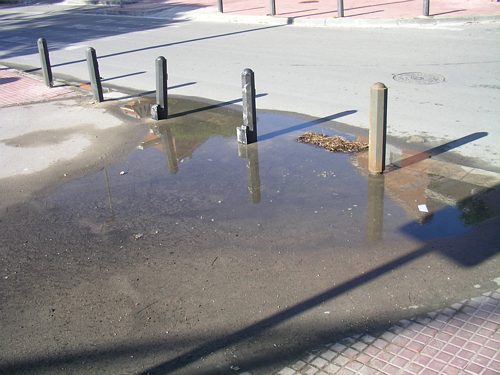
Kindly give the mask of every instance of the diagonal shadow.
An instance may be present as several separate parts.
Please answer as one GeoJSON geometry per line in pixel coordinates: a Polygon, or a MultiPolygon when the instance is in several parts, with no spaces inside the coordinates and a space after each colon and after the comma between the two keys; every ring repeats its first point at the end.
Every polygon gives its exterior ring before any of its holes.
{"type": "Polygon", "coordinates": [[[486,132],[476,132],[455,140],[433,148],[398,161],[392,163],[386,167],[386,172],[391,172],[403,168],[421,161],[446,152],[463,145],[484,137],[489,134],[486,132]]]}
{"type": "MultiPolygon", "coordinates": [[[[141,375],[166,374],[179,369],[212,353],[240,342],[248,338],[259,334],[315,307],[372,281],[377,278],[432,252],[436,252],[436,246],[430,243],[416,250],[395,259],[347,281],[337,286],[303,301],[293,306],[226,336],[221,336],[205,343],[175,358],[140,373],[141,375]]],[[[499,219],[498,215],[482,227],[483,231],[478,241],[476,237],[467,237],[457,246],[437,251],[452,259],[457,263],[465,267],[472,267],[484,261],[500,251],[495,241],[499,219]],[[469,251],[470,246],[474,246],[474,252],[469,251]]]]}
{"type": "Polygon", "coordinates": [[[271,132],[258,137],[258,141],[263,141],[279,136],[295,131],[301,130],[306,128],[336,119],[342,117],[353,114],[357,112],[356,110],[350,110],[344,111],[339,113],[314,120],[303,123],[286,128],[271,132]]]}
{"type": "MultiPolygon", "coordinates": [[[[171,118],[175,118],[185,116],[191,114],[215,109],[235,104],[242,102],[242,99],[235,99],[233,100],[219,103],[202,107],[178,113],[173,114],[168,116],[169,120],[171,118]]],[[[268,95],[267,93],[263,93],[261,94],[257,94],[256,97],[257,98],[263,97],[268,95]]]]}
{"type": "Polygon", "coordinates": [[[146,73],[146,71],[140,71],[142,72],[138,72],[126,74],[118,76],[108,78],[104,79],[101,79],[101,83],[102,82],[119,79],[132,76],[138,75],[146,73]]]}
{"type": "MultiPolygon", "coordinates": [[[[178,45],[195,42],[219,38],[235,35],[244,34],[251,32],[259,31],[281,27],[288,25],[273,25],[264,27],[249,29],[238,31],[220,34],[213,35],[185,40],[181,41],[162,44],[156,45],[124,51],[108,54],[98,56],[98,59],[100,59],[124,55],[126,54],[139,52],[178,45]]],[[[76,60],[52,65],[52,68],[57,67],[70,65],[78,63],[86,62],[86,59],[76,60]]],[[[27,72],[33,72],[41,70],[41,68],[35,68],[31,69],[25,71],[27,72]]]]}
{"type": "MultiPolygon", "coordinates": [[[[150,90],[152,91],[147,91],[135,94],[122,97],[114,99],[109,99],[110,101],[113,100],[119,100],[132,99],[140,97],[148,96],[156,93],[156,90],[150,90]]],[[[196,84],[198,82],[189,82],[185,83],[171,86],[168,87],[168,90],[176,89],[179,88],[196,84]]]]}
{"type": "MultiPolygon", "coordinates": [[[[354,277],[337,286],[326,290],[293,306],[268,317],[226,336],[222,335],[170,360],[145,370],[140,375],[153,374],[167,374],[180,369],[192,363],[221,349],[237,344],[250,337],[261,334],[266,330],[272,328],[325,302],[364,285],[379,277],[430,253],[439,252],[451,259],[463,267],[474,267],[499,252],[498,243],[498,226],[500,222],[498,215],[481,225],[474,235],[465,234],[450,241],[440,242],[441,246],[436,246],[435,242],[423,244],[422,247],[374,268],[366,273],[354,277]]],[[[9,374],[24,373],[23,370],[47,366],[56,366],[67,365],[87,359],[93,361],[108,360],[114,357],[127,356],[140,350],[158,354],[164,345],[171,349],[173,345],[182,345],[186,343],[182,340],[165,342],[160,340],[132,345],[122,345],[116,348],[89,350],[64,354],[53,357],[36,357],[29,359],[24,359],[0,364],[0,372],[4,371],[9,374]]],[[[221,373],[219,368],[212,371],[202,371],[196,372],[204,375],[221,373]]],[[[261,360],[255,362],[254,367],[262,365],[262,358],[256,357],[261,360]]],[[[407,224],[401,228],[405,233],[407,224]]],[[[267,361],[272,362],[275,355],[267,361]]],[[[482,198],[480,193],[476,198],[482,198]]]]}

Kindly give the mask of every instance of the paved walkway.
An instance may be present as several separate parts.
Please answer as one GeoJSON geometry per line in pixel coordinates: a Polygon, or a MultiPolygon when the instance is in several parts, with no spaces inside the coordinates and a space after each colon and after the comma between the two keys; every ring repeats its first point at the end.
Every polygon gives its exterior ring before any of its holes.
{"type": "MultiPolygon", "coordinates": [[[[344,8],[344,19],[406,19],[423,18],[423,0],[382,0],[378,1],[366,0],[343,0],[344,8]]],[[[430,0],[430,16],[435,19],[480,16],[500,16],[500,1],[488,0],[430,0]]],[[[185,9],[185,13],[188,18],[198,18],[202,16],[219,16],[217,0],[198,0],[194,2],[190,0],[177,0],[174,4],[166,0],[145,0],[129,4],[124,4],[121,11],[149,11],[160,16],[163,11],[166,15],[169,9],[185,9]]],[[[295,20],[302,19],[330,19],[338,17],[337,1],[333,0],[275,0],[276,18],[286,18],[295,20]]],[[[233,21],[239,16],[266,16],[270,14],[270,0],[222,0],[225,20],[233,21]]],[[[80,0],[66,0],[73,3],[80,0]]]]}
{"type": "Polygon", "coordinates": [[[74,89],[70,87],[57,87],[49,88],[42,82],[40,78],[31,75],[21,74],[13,70],[9,70],[1,66],[0,67],[0,107],[4,107],[23,104],[33,102],[40,102],[68,96],[74,94],[74,89]]]}
{"type": "Polygon", "coordinates": [[[402,320],[382,334],[374,335],[367,333],[356,335],[305,353],[304,357],[279,371],[278,375],[378,374],[401,375],[420,374],[424,375],[445,374],[472,374],[489,375],[500,374],[500,289],[456,304],[445,309],[427,314],[427,316],[410,320],[402,320]]]}

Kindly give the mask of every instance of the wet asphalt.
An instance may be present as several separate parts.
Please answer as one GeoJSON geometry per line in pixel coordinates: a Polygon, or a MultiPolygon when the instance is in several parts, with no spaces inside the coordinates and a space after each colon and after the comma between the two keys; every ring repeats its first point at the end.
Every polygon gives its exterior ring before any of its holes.
{"type": "MultiPolygon", "coordinates": [[[[109,163],[93,166],[42,191],[28,201],[9,206],[0,212],[0,286],[0,324],[2,328],[0,374],[168,374],[270,373],[305,350],[357,330],[387,328],[393,322],[441,307],[494,288],[493,279],[499,276],[498,187],[486,188],[415,170],[394,180],[389,172],[386,176],[366,176],[364,154],[335,154],[295,141],[305,130],[357,138],[331,129],[349,113],[340,113],[320,120],[289,113],[259,111],[259,142],[246,146],[236,144],[236,129],[242,117],[234,102],[222,104],[172,99],[171,119],[156,123],[143,117],[140,131],[131,132],[128,142],[138,145],[109,163]],[[428,214],[416,209],[425,203],[428,214]]],[[[122,115],[147,117],[150,101],[121,103],[122,115]]]]}

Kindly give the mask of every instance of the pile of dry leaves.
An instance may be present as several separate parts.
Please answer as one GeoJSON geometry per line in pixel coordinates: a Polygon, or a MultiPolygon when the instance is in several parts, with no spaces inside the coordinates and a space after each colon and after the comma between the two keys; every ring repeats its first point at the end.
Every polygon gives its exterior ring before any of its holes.
{"type": "Polygon", "coordinates": [[[302,135],[298,137],[297,141],[303,143],[312,144],[325,149],[332,152],[342,152],[346,153],[357,152],[363,151],[368,149],[368,144],[362,142],[345,140],[345,138],[338,136],[329,136],[322,134],[311,132],[307,132],[302,135]]]}

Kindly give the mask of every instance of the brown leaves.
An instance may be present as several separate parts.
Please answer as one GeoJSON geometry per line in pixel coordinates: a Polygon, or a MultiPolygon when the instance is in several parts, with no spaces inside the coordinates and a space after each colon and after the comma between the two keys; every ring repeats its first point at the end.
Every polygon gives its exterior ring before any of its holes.
{"type": "Polygon", "coordinates": [[[302,135],[298,137],[297,141],[303,143],[312,144],[318,147],[323,148],[331,152],[342,152],[346,153],[357,152],[363,151],[368,149],[368,144],[361,142],[355,141],[351,141],[347,140],[342,137],[338,136],[329,136],[322,134],[311,132],[307,132],[302,135]]]}

